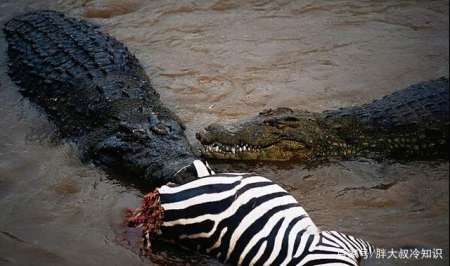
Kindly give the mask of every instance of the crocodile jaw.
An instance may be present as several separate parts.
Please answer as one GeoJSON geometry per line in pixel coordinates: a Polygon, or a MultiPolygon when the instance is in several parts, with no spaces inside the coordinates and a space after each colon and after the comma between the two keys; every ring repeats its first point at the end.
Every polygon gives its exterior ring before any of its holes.
{"type": "Polygon", "coordinates": [[[281,140],[281,141],[265,146],[255,146],[243,143],[238,145],[217,143],[213,143],[208,145],[203,145],[201,151],[203,156],[213,159],[230,160],[265,160],[272,161],[309,160],[311,155],[311,151],[305,147],[302,143],[290,140],[281,140]]]}

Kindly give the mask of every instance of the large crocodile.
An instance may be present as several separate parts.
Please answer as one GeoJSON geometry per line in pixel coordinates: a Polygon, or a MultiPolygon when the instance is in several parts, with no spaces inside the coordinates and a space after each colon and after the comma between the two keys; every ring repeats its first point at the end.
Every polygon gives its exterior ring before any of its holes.
{"type": "Polygon", "coordinates": [[[449,117],[449,84],[448,77],[416,84],[375,101],[361,106],[344,108],[318,113],[282,108],[264,111],[255,117],[246,120],[224,125],[212,124],[196,135],[203,146],[202,152],[207,158],[238,160],[294,160],[307,161],[335,158],[341,159],[359,157],[365,157],[377,159],[393,158],[403,160],[423,160],[441,158],[448,159],[449,117]]]}
{"type": "Polygon", "coordinates": [[[136,177],[136,181],[142,181],[153,186],[172,180],[176,173],[195,159],[184,133],[184,127],[177,117],[161,103],[159,97],[138,61],[123,44],[106,34],[100,32],[94,24],[68,17],[56,11],[38,11],[19,16],[11,20],[5,25],[4,30],[8,42],[9,68],[10,77],[22,88],[21,93],[46,111],[50,120],[56,124],[62,137],[76,144],[83,160],[91,161],[117,175],[136,177]]]}

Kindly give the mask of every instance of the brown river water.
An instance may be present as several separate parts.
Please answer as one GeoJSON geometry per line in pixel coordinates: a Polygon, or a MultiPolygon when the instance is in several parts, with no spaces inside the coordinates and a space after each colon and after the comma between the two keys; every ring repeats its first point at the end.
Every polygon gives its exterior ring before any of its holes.
{"type": "MultiPolygon", "coordinates": [[[[0,0],[0,26],[16,14],[37,9],[54,9],[87,19],[100,25],[102,30],[122,41],[137,55],[163,100],[186,123],[188,136],[193,145],[198,145],[194,137],[196,131],[212,122],[224,122],[253,115],[265,108],[284,106],[316,111],[364,103],[420,81],[449,75],[449,1],[380,0],[376,1],[278,0],[202,0],[98,0],[0,0]]],[[[137,207],[144,192],[113,180],[91,165],[81,164],[71,146],[53,139],[55,130],[41,111],[22,98],[6,74],[6,46],[4,35],[0,34],[0,265],[148,265],[152,263],[175,265],[216,264],[215,260],[185,253],[170,247],[164,248],[152,262],[137,255],[137,233],[124,232],[122,217],[124,207],[137,207]],[[121,241],[125,233],[131,244],[121,241]]],[[[289,190],[304,206],[319,227],[329,230],[338,230],[362,237],[381,247],[395,247],[444,248],[444,260],[388,260],[376,264],[391,265],[448,265],[449,231],[449,162],[378,163],[368,160],[342,162],[334,162],[312,169],[307,169],[294,163],[278,164],[212,162],[215,168],[221,170],[255,172],[271,178],[289,190]]]]}

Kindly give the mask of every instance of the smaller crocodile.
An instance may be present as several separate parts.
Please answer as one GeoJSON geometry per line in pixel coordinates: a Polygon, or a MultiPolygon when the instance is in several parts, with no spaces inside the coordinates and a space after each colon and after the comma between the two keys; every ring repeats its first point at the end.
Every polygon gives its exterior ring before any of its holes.
{"type": "Polygon", "coordinates": [[[255,117],[246,120],[224,125],[213,124],[197,134],[197,138],[202,145],[202,153],[206,158],[236,160],[267,160],[278,161],[297,160],[307,162],[332,158],[341,159],[348,159],[358,157],[364,157],[379,160],[385,159],[414,160],[448,159],[449,117],[449,83],[448,78],[442,78],[435,80],[421,82],[365,105],[315,113],[302,110],[294,110],[287,108],[265,110],[255,117]]]}

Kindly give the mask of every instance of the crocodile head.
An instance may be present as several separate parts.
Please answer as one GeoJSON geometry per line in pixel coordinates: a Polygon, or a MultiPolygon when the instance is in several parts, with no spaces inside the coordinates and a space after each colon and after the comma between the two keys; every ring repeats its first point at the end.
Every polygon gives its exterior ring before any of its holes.
{"type": "Polygon", "coordinates": [[[157,112],[152,109],[145,111],[135,110],[141,108],[128,108],[116,116],[118,121],[116,124],[111,123],[112,129],[112,134],[101,134],[98,140],[93,140],[94,144],[91,149],[91,153],[95,154],[96,162],[100,165],[112,170],[122,176],[128,176],[138,183],[148,187],[148,185],[157,186],[170,182],[185,182],[176,178],[184,178],[184,176],[180,176],[180,171],[193,162],[196,158],[192,152],[190,146],[184,133],[184,126],[172,112],[160,106],[157,112]]]}
{"type": "Polygon", "coordinates": [[[264,160],[279,161],[296,160],[307,161],[311,159],[324,133],[319,123],[319,118],[316,114],[304,111],[295,111],[288,108],[280,108],[273,110],[265,110],[258,115],[245,121],[223,125],[213,124],[195,135],[202,145],[202,152],[205,157],[215,159],[246,160],[264,160]]]}

